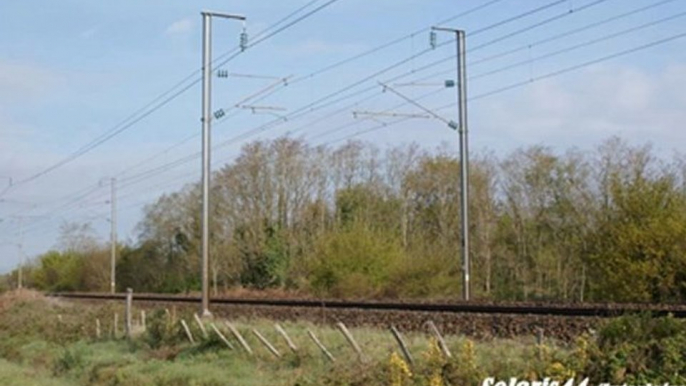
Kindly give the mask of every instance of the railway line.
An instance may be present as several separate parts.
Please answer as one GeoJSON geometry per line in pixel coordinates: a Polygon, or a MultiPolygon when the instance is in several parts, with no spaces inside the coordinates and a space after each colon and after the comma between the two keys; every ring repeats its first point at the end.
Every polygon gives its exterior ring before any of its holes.
{"type": "MultiPolygon", "coordinates": [[[[393,325],[403,331],[426,331],[428,321],[432,321],[442,332],[479,338],[511,338],[523,336],[536,336],[544,331],[546,336],[569,342],[584,334],[592,334],[610,318],[630,314],[649,314],[653,316],[671,315],[677,318],[686,318],[686,305],[616,304],[563,304],[525,303],[448,302],[359,301],[355,300],[271,298],[217,297],[210,300],[213,315],[229,319],[242,318],[261,318],[284,321],[309,322],[317,324],[331,324],[342,322],[352,327],[388,328],[393,325]]],[[[200,298],[195,296],[136,293],[133,297],[135,306],[143,308],[174,308],[189,313],[196,312],[200,307],[200,298]]],[[[124,302],[125,293],[50,293],[49,296],[67,301],[92,302],[124,302]]]]}
{"type": "MultiPolygon", "coordinates": [[[[634,313],[648,313],[654,316],[662,316],[671,315],[677,318],[686,318],[686,305],[617,304],[612,303],[602,304],[555,304],[533,303],[487,303],[473,302],[451,303],[380,301],[357,301],[302,299],[265,299],[225,297],[213,298],[210,302],[217,306],[245,306],[345,310],[389,311],[408,312],[462,314],[479,314],[490,315],[494,314],[517,315],[608,318],[634,313]]],[[[155,294],[135,294],[134,297],[137,302],[159,303],[200,304],[200,297],[175,295],[155,294]]],[[[125,294],[86,293],[59,292],[47,294],[52,297],[79,300],[125,300],[125,294]]]]}

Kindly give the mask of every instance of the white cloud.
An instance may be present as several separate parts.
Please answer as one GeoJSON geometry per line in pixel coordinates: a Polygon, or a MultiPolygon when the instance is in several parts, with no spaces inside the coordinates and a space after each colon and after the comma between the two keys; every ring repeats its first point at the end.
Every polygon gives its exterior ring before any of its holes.
{"type": "Polygon", "coordinates": [[[567,77],[535,83],[517,92],[510,92],[499,97],[479,102],[477,119],[484,135],[492,139],[522,144],[543,143],[564,148],[572,146],[587,147],[596,145],[609,136],[617,135],[635,142],[653,142],[659,149],[672,150],[686,139],[686,131],[683,127],[686,117],[686,65],[674,65],[657,72],[648,72],[625,66],[602,66],[567,77]]]}
{"type": "Polygon", "coordinates": [[[29,98],[42,95],[47,90],[51,89],[65,81],[62,76],[46,68],[31,64],[22,63],[4,62],[0,61],[0,102],[5,101],[17,101],[18,98],[29,98]]]}
{"type": "Polygon", "coordinates": [[[178,35],[184,35],[188,33],[193,29],[194,25],[194,21],[190,18],[186,18],[176,21],[167,27],[164,33],[169,36],[178,35]]]}
{"type": "Polygon", "coordinates": [[[86,30],[85,30],[80,34],[81,38],[86,39],[90,39],[94,37],[98,31],[98,27],[93,27],[86,30]]]}
{"type": "MultiPolygon", "coordinates": [[[[65,75],[34,64],[0,61],[0,159],[1,169],[7,168],[17,162],[17,157],[25,152],[31,140],[37,141],[46,140],[45,136],[34,130],[28,125],[24,123],[25,119],[17,118],[13,112],[17,109],[35,108],[37,112],[47,100],[68,83],[65,75]]],[[[4,170],[0,170],[1,175],[4,170]]]]}

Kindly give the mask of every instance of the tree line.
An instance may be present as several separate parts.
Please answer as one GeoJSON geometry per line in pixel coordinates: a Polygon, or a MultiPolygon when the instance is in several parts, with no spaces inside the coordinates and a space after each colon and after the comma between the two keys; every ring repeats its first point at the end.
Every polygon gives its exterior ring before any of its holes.
{"type": "MultiPolygon", "coordinates": [[[[446,145],[429,151],[414,144],[381,149],[369,143],[352,141],[338,147],[312,146],[303,140],[285,137],[248,143],[235,160],[213,173],[211,196],[211,284],[216,293],[237,287],[295,290],[321,296],[352,297],[459,298],[461,291],[459,161],[454,150],[446,145]]],[[[591,151],[572,149],[560,153],[546,146],[529,146],[504,155],[485,151],[472,156],[470,163],[470,219],[473,297],[480,299],[507,300],[684,302],[686,293],[686,157],[676,154],[670,159],[659,158],[650,145],[631,145],[618,138],[610,138],[591,151]]],[[[118,246],[117,286],[152,292],[196,292],[200,286],[200,188],[191,183],[145,207],[136,243],[118,246]]],[[[35,258],[28,269],[28,284],[43,290],[107,290],[109,283],[109,246],[96,240],[86,225],[65,224],[58,248],[35,258]]]]}

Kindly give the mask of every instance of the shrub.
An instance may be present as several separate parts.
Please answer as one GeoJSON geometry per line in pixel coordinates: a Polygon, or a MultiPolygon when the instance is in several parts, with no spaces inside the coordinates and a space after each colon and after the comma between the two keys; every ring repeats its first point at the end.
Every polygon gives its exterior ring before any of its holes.
{"type": "Polygon", "coordinates": [[[636,383],[659,383],[668,382],[674,384],[686,384],[686,322],[670,317],[653,318],[650,314],[626,316],[612,320],[599,331],[597,345],[591,348],[586,374],[595,379],[601,379],[615,383],[627,382],[636,383]]]}
{"type": "Polygon", "coordinates": [[[82,346],[77,346],[69,349],[65,349],[62,353],[55,361],[53,369],[53,374],[57,376],[61,375],[70,371],[82,368],[85,363],[84,354],[84,350],[82,346]]]}
{"type": "Polygon", "coordinates": [[[315,249],[310,277],[310,284],[317,294],[321,295],[354,297],[373,296],[383,292],[389,284],[389,273],[401,259],[403,253],[400,247],[395,241],[373,231],[367,230],[358,225],[324,237],[315,249]]]}
{"type": "Polygon", "coordinates": [[[165,310],[161,309],[157,309],[150,315],[146,321],[146,331],[144,336],[144,340],[151,348],[156,349],[166,345],[174,343],[178,341],[180,335],[178,329],[173,326],[165,310]]]}

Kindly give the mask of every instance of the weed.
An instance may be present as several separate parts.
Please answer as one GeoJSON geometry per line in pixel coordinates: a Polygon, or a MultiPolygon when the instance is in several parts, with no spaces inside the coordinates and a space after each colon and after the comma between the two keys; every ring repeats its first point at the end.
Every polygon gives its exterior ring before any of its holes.
{"type": "Polygon", "coordinates": [[[411,380],[413,375],[408,366],[406,362],[395,352],[394,352],[389,356],[388,367],[389,384],[392,386],[399,386],[408,385],[411,380]]]}
{"type": "Polygon", "coordinates": [[[655,318],[650,315],[631,315],[612,320],[599,331],[599,337],[595,345],[589,345],[589,358],[585,370],[588,375],[598,379],[605,379],[620,383],[626,382],[635,383],[661,383],[682,384],[686,383],[686,322],[672,317],[655,318]]]}
{"type": "Polygon", "coordinates": [[[63,353],[59,356],[55,362],[53,369],[53,374],[57,376],[61,375],[70,371],[83,368],[85,363],[84,356],[84,350],[80,347],[75,347],[70,349],[64,349],[63,353]]]}
{"type": "MultiPolygon", "coordinates": [[[[117,306],[105,305],[100,307],[53,303],[37,298],[4,303],[0,312],[0,370],[7,368],[8,377],[0,371],[0,384],[17,384],[15,375],[31,366],[38,384],[51,384],[42,381],[41,373],[52,374],[58,379],[67,379],[69,384],[110,385],[216,385],[229,383],[243,385],[352,386],[420,386],[479,385],[487,374],[502,378],[540,379],[546,377],[557,380],[589,376],[593,382],[686,384],[686,322],[672,318],[655,318],[648,316],[629,316],[609,321],[595,336],[582,336],[569,346],[562,347],[550,340],[544,345],[536,345],[532,339],[476,341],[446,335],[447,342],[455,354],[453,358],[446,358],[436,340],[427,341],[425,335],[407,333],[409,351],[419,353],[412,368],[396,353],[397,345],[385,331],[368,328],[354,329],[353,333],[370,361],[359,364],[339,330],[324,326],[283,323],[284,327],[299,347],[298,353],[291,353],[273,329],[272,323],[258,320],[236,320],[235,325],[256,352],[253,356],[246,355],[239,349],[231,351],[214,333],[205,339],[195,323],[188,323],[198,343],[190,346],[182,330],[163,310],[150,311],[146,333],[130,341],[102,339],[97,341],[91,340],[95,317],[109,321],[117,306]],[[305,331],[313,328],[337,359],[337,363],[330,364],[310,342],[305,331]],[[285,355],[278,361],[262,347],[250,332],[253,327],[259,330],[285,355]]],[[[194,320],[185,314],[186,320],[194,320]]]]}

